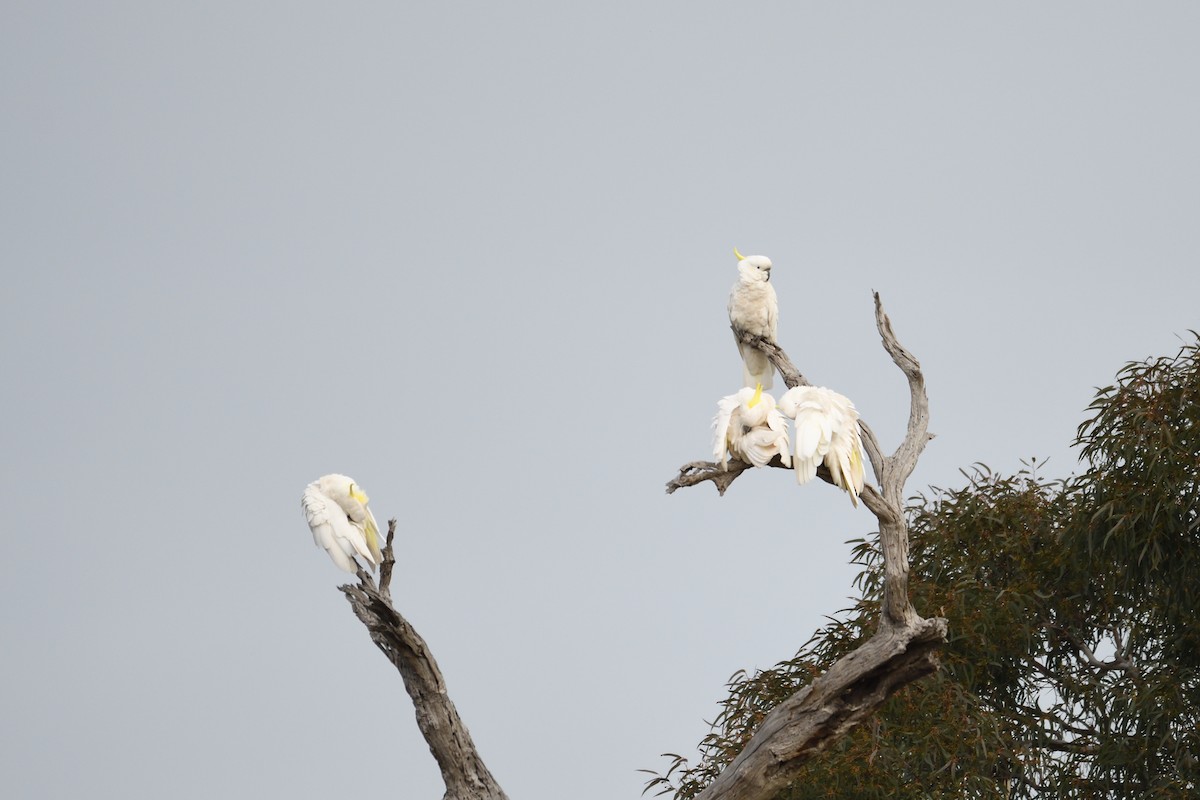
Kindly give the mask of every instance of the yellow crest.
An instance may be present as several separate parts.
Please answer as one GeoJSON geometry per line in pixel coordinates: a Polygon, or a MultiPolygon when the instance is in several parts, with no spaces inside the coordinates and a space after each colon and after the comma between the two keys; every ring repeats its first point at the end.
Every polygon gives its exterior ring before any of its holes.
{"type": "Polygon", "coordinates": [[[762,397],[763,388],[761,383],[757,383],[755,393],[751,400],[747,403],[747,407],[752,408],[756,406],[761,401],[762,397]]]}
{"type": "Polygon", "coordinates": [[[745,258],[741,253],[740,255],[740,253],[736,247],[734,247],[734,251],[735,255],[739,262],[746,259],[745,258]]]}

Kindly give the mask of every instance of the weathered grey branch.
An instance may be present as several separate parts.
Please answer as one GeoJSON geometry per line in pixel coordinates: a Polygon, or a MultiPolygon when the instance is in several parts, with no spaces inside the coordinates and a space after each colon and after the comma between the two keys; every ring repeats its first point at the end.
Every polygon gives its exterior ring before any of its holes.
{"type": "MultiPolygon", "coordinates": [[[[880,488],[866,484],[860,498],[878,519],[884,576],[879,629],[869,641],[834,664],[827,673],[774,709],[732,763],[698,796],[696,800],[761,800],[772,796],[794,780],[803,764],[816,752],[873,714],[895,690],[937,670],[937,650],[945,640],[946,620],[920,618],[908,599],[908,537],[904,506],[904,487],[928,441],[928,403],[920,364],[898,341],[877,292],[873,292],[876,323],[885,350],[905,375],[910,388],[910,412],[906,436],[892,456],[885,456],[872,429],[860,420],[865,452],[880,488]]],[[[711,480],[721,494],[751,465],[732,460],[727,470],[711,462],[690,462],[667,485],[667,492],[711,480]]],[[[734,329],[736,337],[766,354],[789,388],[809,384],[778,344],[734,329]]],[[[817,474],[829,483],[832,477],[822,467],[817,474]]],[[[770,465],[782,467],[777,457],[770,465]]]]}
{"type": "MultiPolygon", "coordinates": [[[[722,497],[735,478],[753,465],[732,457],[724,469],[720,463],[701,461],[690,462],[680,467],[680,475],[667,483],[667,493],[671,494],[677,489],[693,486],[706,481],[712,481],[722,497]]],[[[777,455],[769,465],[773,467],[778,460],[777,455]]]]}
{"type": "MultiPolygon", "coordinates": [[[[890,319],[884,311],[878,291],[873,293],[876,324],[885,350],[908,379],[910,390],[910,413],[906,437],[892,456],[885,456],[873,431],[865,421],[860,420],[864,449],[879,485],[878,490],[868,485],[862,495],[864,503],[880,521],[880,542],[885,564],[885,585],[881,625],[903,625],[920,619],[909,604],[907,590],[908,556],[907,530],[904,515],[904,486],[928,441],[928,402],[919,362],[896,338],[890,319]]],[[[722,495],[749,465],[732,459],[727,470],[711,462],[691,462],[680,468],[679,475],[667,483],[667,492],[711,480],[722,495]]],[[[795,366],[779,344],[734,328],[735,335],[744,343],[755,347],[765,354],[789,388],[811,384],[795,366]]],[[[832,482],[827,472],[817,474],[828,482],[832,482]]],[[[782,466],[773,461],[771,466],[782,466]]]]}
{"type": "Polygon", "coordinates": [[[741,342],[752,346],[764,353],[779,372],[788,388],[812,385],[798,370],[787,355],[778,344],[762,337],[751,334],[731,325],[734,334],[741,342]]]}
{"type": "Polygon", "coordinates": [[[860,647],[835,663],[827,672],[771,711],[743,750],[717,778],[695,800],[759,800],[772,797],[794,780],[799,767],[815,754],[873,714],[899,688],[934,672],[938,666],[936,652],[945,638],[946,624],[944,619],[928,619],[906,627],[883,628],[860,647]]]}
{"type": "Polygon", "coordinates": [[[920,619],[908,599],[908,583],[909,561],[907,527],[904,515],[904,487],[929,439],[928,430],[929,409],[923,374],[917,361],[897,340],[888,317],[884,312],[878,291],[873,293],[877,327],[885,349],[907,378],[910,390],[910,412],[906,435],[894,454],[873,465],[880,480],[881,490],[886,506],[894,512],[890,519],[880,518],[880,539],[885,571],[881,620],[881,626],[916,624],[920,619]]]}
{"type": "Polygon", "coordinates": [[[360,568],[357,574],[359,584],[346,584],[339,587],[351,604],[355,614],[368,629],[371,639],[399,671],[415,709],[417,722],[441,771],[446,788],[443,800],[507,800],[507,797],[482,760],[466,727],[449,697],[442,674],[425,642],[393,606],[390,594],[390,580],[395,562],[393,548],[396,520],[392,519],[389,524],[378,588],[370,574],[360,568]]]}
{"type": "MultiPolygon", "coordinates": [[[[808,386],[812,385],[797,368],[779,345],[762,337],[747,333],[735,327],[731,326],[735,336],[742,342],[758,349],[765,354],[776,369],[789,389],[799,386],[808,386]]],[[[877,481],[883,481],[877,466],[882,463],[882,453],[875,434],[865,422],[860,419],[864,448],[873,467],[877,481]]],[[[880,310],[878,294],[875,293],[877,316],[880,310]]]]}
{"type": "MultiPolygon", "coordinates": [[[[726,469],[720,463],[701,461],[690,462],[680,467],[680,475],[668,482],[666,491],[669,495],[678,489],[693,486],[710,480],[722,496],[733,480],[754,465],[735,458],[731,458],[726,469]]],[[[877,516],[890,513],[878,491],[873,486],[866,484],[859,498],[877,516]]],[[[817,477],[829,484],[836,485],[830,472],[823,463],[817,466],[817,477]]],[[[768,467],[789,470],[793,468],[784,465],[778,455],[767,464],[768,467]]]]}

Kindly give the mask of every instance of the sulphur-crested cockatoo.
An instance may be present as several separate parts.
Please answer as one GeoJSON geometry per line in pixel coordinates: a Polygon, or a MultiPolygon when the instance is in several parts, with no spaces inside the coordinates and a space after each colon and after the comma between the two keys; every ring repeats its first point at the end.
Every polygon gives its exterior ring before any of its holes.
{"type": "Polygon", "coordinates": [[[763,393],[761,384],[757,384],[755,389],[745,388],[718,401],[718,412],[714,420],[714,458],[726,469],[730,454],[757,467],[763,467],[778,453],[785,466],[790,466],[789,443],[786,420],[777,408],[773,396],[763,393]]]}
{"type": "Polygon", "coordinates": [[[350,477],[330,473],[307,485],[302,498],[302,508],[312,531],[316,544],[324,548],[337,566],[352,574],[356,572],[355,556],[362,557],[372,568],[383,560],[379,544],[379,529],[371,511],[367,506],[368,497],[350,477]]]}
{"type": "Polygon", "coordinates": [[[824,387],[799,386],[791,389],[780,398],[779,409],[784,415],[794,420],[793,440],[794,444],[793,466],[799,483],[803,484],[815,477],[819,463],[825,463],[836,485],[848,492],[855,507],[864,485],[864,459],[857,410],[847,397],[824,387]]]}
{"type": "MultiPolygon", "coordinates": [[[[735,247],[734,252],[738,260],[738,279],[731,291],[728,307],[730,321],[734,328],[774,342],[776,337],[778,306],[774,287],[769,283],[772,264],[768,257],[760,255],[742,256],[735,247]]],[[[742,343],[735,333],[735,338],[743,363],[743,385],[752,388],[761,383],[766,390],[773,386],[774,368],[765,355],[756,348],[742,343]]]]}

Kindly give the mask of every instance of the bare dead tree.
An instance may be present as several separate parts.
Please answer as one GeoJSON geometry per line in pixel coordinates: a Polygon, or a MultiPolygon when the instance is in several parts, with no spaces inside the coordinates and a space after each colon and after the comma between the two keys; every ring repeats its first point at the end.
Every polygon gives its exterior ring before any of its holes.
{"type": "Polygon", "coordinates": [[[395,562],[393,548],[396,520],[391,519],[377,588],[370,574],[360,568],[357,573],[359,583],[340,586],[360,621],[367,627],[372,640],[398,670],[414,706],[418,725],[440,769],[446,790],[442,800],[507,800],[507,797],[481,758],[469,733],[450,698],[441,672],[425,641],[394,607],[390,593],[390,581],[395,562]]]}
{"type": "MultiPolygon", "coordinates": [[[[908,535],[903,506],[904,486],[928,440],[928,403],[921,365],[898,341],[876,291],[874,298],[876,322],[883,346],[907,378],[910,391],[910,412],[906,436],[892,456],[885,456],[872,429],[860,420],[864,447],[879,488],[867,485],[861,495],[864,505],[877,517],[884,565],[884,584],[879,627],[872,638],[837,662],[827,672],[780,704],[767,716],[741,752],[695,800],[765,800],[795,781],[804,763],[823,748],[871,716],[898,688],[932,673],[938,668],[937,650],[945,640],[946,621],[940,618],[922,619],[910,603],[908,593],[908,535]]],[[[713,462],[691,462],[680,468],[679,475],[667,484],[667,493],[711,480],[722,495],[751,465],[735,460],[725,469],[713,462]]],[[[771,360],[789,388],[809,384],[778,345],[734,329],[742,342],[758,348],[771,360]]],[[[833,479],[824,468],[817,474],[829,483],[833,479]]],[[[783,467],[776,457],[771,466],[783,467]]]]}
{"type": "MultiPolygon", "coordinates": [[[[859,497],[878,519],[885,570],[884,592],[879,629],[869,641],[834,664],[828,671],[772,711],[734,761],[698,796],[698,800],[765,800],[793,781],[804,761],[872,715],[895,690],[937,670],[936,650],[945,639],[945,619],[921,619],[907,598],[908,544],[903,505],[904,485],[928,440],[928,406],[920,364],[898,342],[875,292],[875,316],[884,347],[909,380],[911,403],[907,434],[893,456],[884,456],[872,430],[862,421],[863,443],[879,488],[867,484],[859,497]]],[[[441,771],[446,788],[443,800],[508,800],[483,761],[450,698],[442,674],[426,644],[393,605],[389,587],[394,563],[393,547],[395,520],[390,521],[378,587],[368,572],[358,569],[358,583],[339,586],[374,642],[400,672],[415,709],[418,724],[441,771]]],[[[712,462],[690,462],[667,486],[668,493],[711,480],[722,495],[750,465],[734,459],[726,469],[712,462]]],[[[764,351],[789,387],[809,384],[778,345],[735,330],[742,341],[764,351]]],[[[822,467],[817,475],[832,483],[830,473],[822,467]]],[[[783,467],[777,457],[772,466],[783,467]]]]}

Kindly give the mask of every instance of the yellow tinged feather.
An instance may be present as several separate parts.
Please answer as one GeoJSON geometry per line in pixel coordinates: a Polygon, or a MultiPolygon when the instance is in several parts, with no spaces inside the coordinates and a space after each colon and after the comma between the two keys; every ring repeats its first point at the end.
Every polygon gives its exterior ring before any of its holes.
{"type": "Polygon", "coordinates": [[[740,253],[736,247],[734,247],[734,252],[739,262],[746,259],[745,258],[741,253],[740,255],[740,253]]]}
{"type": "Polygon", "coordinates": [[[365,536],[369,550],[373,553],[379,552],[379,532],[372,517],[368,514],[364,527],[365,536]]]}
{"type": "Polygon", "coordinates": [[[856,508],[858,507],[858,502],[856,482],[856,475],[860,474],[863,470],[860,450],[856,447],[852,447],[850,457],[851,473],[847,478],[848,482],[847,489],[852,501],[852,505],[856,508]]]}

